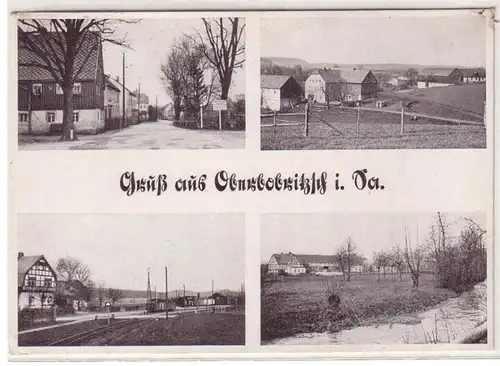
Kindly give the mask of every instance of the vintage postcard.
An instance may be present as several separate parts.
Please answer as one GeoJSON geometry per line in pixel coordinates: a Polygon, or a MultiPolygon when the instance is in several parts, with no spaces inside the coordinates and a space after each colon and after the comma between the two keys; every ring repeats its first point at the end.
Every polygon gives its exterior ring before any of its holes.
{"type": "Polygon", "coordinates": [[[12,360],[85,360],[262,359],[485,356],[498,355],[498,306],[494,288],[498,272],[494,224],[495,41],[495,8],[490,9],[293,11],[221,10],[126,12],[14,12],[9,21],[9,239],[9,345],[12,360]]]}

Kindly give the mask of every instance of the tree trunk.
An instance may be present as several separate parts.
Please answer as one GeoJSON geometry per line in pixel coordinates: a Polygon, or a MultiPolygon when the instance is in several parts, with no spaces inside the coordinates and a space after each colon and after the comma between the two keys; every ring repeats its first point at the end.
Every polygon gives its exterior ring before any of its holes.
{"type": "Polygon", "coordinates": [[[378,281],[376,282],[380,283],[380,269],[378,269],[378,281]]]}
{"type": "Polygon", "coordinates": [[[399,281],[401,284],[402,280],[402,271],[403,270],[399,269],[399,281]]]}
{"type": "Polygon", "coordinates": [[[412,283],[412,288],[418,288],[419,286],[419,275],[417,274],[412,273],[412,279],[413,285],[412,283]]]}
{"type": "Polygon", "coordinates": [[[76,52],[76,42],[72,42],[67,39],[68,46],[65,64],[65,73],[63,76],[63,83],[62,87],[63,91],[63,129],[61,139],[63,141],[70,141],[77,140],[73,119],[73,82],[74,64],[76,52]]]}

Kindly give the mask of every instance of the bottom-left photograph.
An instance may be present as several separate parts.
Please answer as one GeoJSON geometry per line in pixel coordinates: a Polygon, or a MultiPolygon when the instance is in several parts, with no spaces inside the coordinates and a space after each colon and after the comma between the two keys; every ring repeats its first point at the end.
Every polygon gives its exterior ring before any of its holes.
{"type": "Polygon", "coordinates": [[[17,334],[18,346],[127,346],[210,345],[245,345],[245,214],[115,214],[92,215],[58,214],[20,214],[17,218],[17,334]]]}

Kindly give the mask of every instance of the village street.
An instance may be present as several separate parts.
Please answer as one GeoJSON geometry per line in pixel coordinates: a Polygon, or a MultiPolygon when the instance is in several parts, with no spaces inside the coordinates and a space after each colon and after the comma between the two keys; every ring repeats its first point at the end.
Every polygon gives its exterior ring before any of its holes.
{"type": "Polygon", "coordinates": [[[92,150],[121,149],[147,149],[151,150],[164,149],[239,149],[245,147],[245,131],[192,130],[174,127],[171,121],[162,120],[158,122],[147,122],[137,125],[130,126],[120,131],[111,131],[96,135],[78,135],[79,140],[75,141],[61,142],[58,136],[45,136],[19,135],[19,150],[92,150]]]}

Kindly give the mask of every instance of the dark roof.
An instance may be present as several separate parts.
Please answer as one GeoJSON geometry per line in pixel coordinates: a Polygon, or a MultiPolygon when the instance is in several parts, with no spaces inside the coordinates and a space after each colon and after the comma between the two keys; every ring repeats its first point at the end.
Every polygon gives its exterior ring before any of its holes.
{"type": "Polygon", "coordinates": [[[283,265],[287,264],[292,260],[294,259],[294,255],[291,253],[286,254],[280,253],[282,254],[275,254],[273,255],[275,258],[278,264],[282,264],[283,265]]]}
{"type": "Polygon", "coordinates": [[[120,88],[115,84],[116,82],[116,81],[112,79],[109,75],[105,75],[106,85],[108,87],[118,92],[121,92],[120,88]]]}
{"type": "Polygon", "coordinates": [[[365,79],[370,72],[370,70],[359,70],[343,69],[338,70],[322,70],[318,72],[325,81],[327,83],[332,83],[343,82],[357,84],[361,84],[365,79]]]}
{"type": "Polygon", "coordinates": [[[485,70],[481,68],[459,68],[458,70],[461,72],[464,77],[484,77],[485,75],[485,70]]]}
{"type": "MultiPolygon", "coordinates": [[[[81,68],[79,74],[75,75],[77,80],[95,80],[97,73],[98,61],[101,50],[101,38],[99,33],[95,32],[87,32],[82,39],[82,45],[76,56],[74,68],[75,74],[81,68]]],[[[18,48],[18,81],[54,81],[54,79],[48,70],[37,66],[28,65],[31,63],[36,62],[44,64],[40,57],[28,49],[22,37],[18,37],[19,41],[18,48]]],[[[28,33],[27,36],[35,42],[50,45],[59,51],[59,49],[54,40],[57,37],[56,32],[47,32],[47,36],[36,33],[28,33]]]]}
{"type": "Polygon", "coordinates": [[[449,76],[451,73],[451,72],[455,70],[455,68],[426,68],[422,71],[421,75],[426,75],[441,76],[445,77],[449,76]]]}
{"type": "Polygon", "coordinates": [[[300,262],[304,264],[317,263],[335,263],[336,259],[337,258],[333,255],[326,255],[306,254],[295,254],[295,256],[300,262]]]}
{"type": "Polygon", "coordinates": [[[293,77],[290,76],[278,75],[261,75],[261,88],[270,89],[279,89],[291,78],[293,77]]]}
{"type": "MultiPolygon", "coordinates": [[[[112,77],[108,74],[106,75],[105,75],[107,83],[108,81],[110,85],[111,84],[121,92],[123,86],[124,85],[117,80],[112,77]]],[[[137,93],[133,92],[126,87],[124,88],[128,91],[129,95],[136,96],[136,94],[137,93]]]]}
{"type": "Polygon", "coordinates": [[[58,281],[58,287],[61,292],[66,296],[74,300],[83,299],[87,297],[88,291],[87,287],[79,280],[71,280],[69,281],[58,281]]]}
{"type": "Polygon", "coordinates": [[[37,255],[33,256],[23,256],[20,258],[18,258],[18,286],[21,287],[24,285],[24,280],[25,276],[30,269],[41,259],[43,259],[46,261],[43,255],[37,255]]]}

